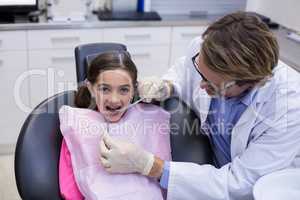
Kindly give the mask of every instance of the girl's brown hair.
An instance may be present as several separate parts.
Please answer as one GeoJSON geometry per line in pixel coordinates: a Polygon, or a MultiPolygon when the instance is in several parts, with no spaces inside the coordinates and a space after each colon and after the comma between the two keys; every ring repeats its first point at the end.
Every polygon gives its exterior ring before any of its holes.
{"type": "Polygon", "coordinates": [[[252,13],[246,12],[237,12],[225,16],[209,26],[202,36],[204,40],[202,44],[201,53],[204,62],[211,70],[223,75],[228,78],[242,82],[256,82],[264,79],[267,77],[272,75],[273,68],[277,65],[279,54],[279,49],[277,41],[273,33],[269,29],[268,27],[259,17],[252,13]]]}
{"type": "MultiPolygon", "coordinates": [[[[92,61],[88,67],[86,81],[90,82],[92,85],[96,83],[99,75],[101,73],[108,70],[114,70],[121,69],[127,71],[131,77],[133,86],[136,87],[137,83],[137,70],[136,66],[132,60],[129,53],[126,51],[113,51],[102,53],[96,56],[92,61]]],[[[75,96],[75,105],[80,108],[89,108],[94,103],[91,95],[85,82],[78,89],[75,96]]]]}

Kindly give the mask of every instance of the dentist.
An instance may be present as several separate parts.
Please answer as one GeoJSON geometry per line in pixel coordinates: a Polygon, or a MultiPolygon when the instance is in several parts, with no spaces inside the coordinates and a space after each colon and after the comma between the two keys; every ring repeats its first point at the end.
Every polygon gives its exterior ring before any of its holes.
{"type": "Polygon", "coordinates": [[[223,17],[209,26],[201,38],[197,38],[192,41],[185,57],[180,59],[161,80],[147,80],[140,83],[139,88],[140,96],[150,100],[154,99],[160,101],[168,99],[171,95],[178,96],[183,100],[194,110],[201,120],[201,127],[209,137],[214,153],[215,165],[201,165],[185,162],[174,162],[164,161],[135,145],[106,136],[101,141],[100,155],[105,162],[105,169],[111,173],[130,173],[135,172],[159,179],[161,187],[167,189],[167,198],[171,200],[231,200],[240,199],[244,200],[253,199],[252,192],[253,186],[260,177],[272,172],[287,168],[300,167],[300,75],[294,70],[282,62],[278,61],[279,53],[278,45],[275,37],[265,24],[257,17],[250,13],[244,12],[236,12],[223,17]]]}

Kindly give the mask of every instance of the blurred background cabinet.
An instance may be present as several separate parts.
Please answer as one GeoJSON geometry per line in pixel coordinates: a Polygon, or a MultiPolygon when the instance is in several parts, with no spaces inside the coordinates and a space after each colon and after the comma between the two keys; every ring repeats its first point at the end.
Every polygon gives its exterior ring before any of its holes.
{"type": "Polygon", "coordinates": [[[30,78],[29,84],[30,88],[30,103],[32,108],[45,99],[57,93],[67,90],[73,90],[77,88],[75,66],[74,47],[81,44],[97,42],[102,42],[102,30],[97,29],[81,30],[73,30],[42,30],[28,31],[28,60],[29,58],[28,69],[34,73],[30,78]]]}
{"type": "Polygon", "coordinates": [[[29,95],[28,79],[24,75],[27,70],[27,61],[26,31],[1,31],[0,34],[0,92],[1,90],[0,107],[1,112],[0,125],[1,129],[0,134],[0,144],[5,151],[11,151],[14,149],[8,144],[15,143],[23,121],[27,115],[26,108],[29,104],[29,95]]]}
{"type": "Polygon", "coordinates": [[[169,64],[170,46],[171,31],[171,27],[141,27],[137,28],[116,28],[104,29],[104,36],[103,38],[105,42],[116,42],[121,43],[126,45],[131,55],[133,60],[136,64],[139,72],[139,78],[147,76],[159,76],[166,72],[168,68],[169,64]]]}
{"type": "Polygon", "coordinates": [[[187,48],[192,40],[193,39],[202,35],[206,29],[208,27],[204,26],[196,26],[198,27],[192,26],[189,26],[185,27],[173,27],[172,33],[172,37],[170,55],[170,60],[169,64],[170,66],[173,65],[178,58],[184,56],[186,52],[187,48]]]}

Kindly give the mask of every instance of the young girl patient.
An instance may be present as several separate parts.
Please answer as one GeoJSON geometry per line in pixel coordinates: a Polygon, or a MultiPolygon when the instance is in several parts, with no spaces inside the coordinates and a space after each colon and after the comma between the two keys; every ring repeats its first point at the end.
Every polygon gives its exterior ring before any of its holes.
{"type": "Polygon", "coordinates": [[[160,107],[154,105],[141,103],[130,107],[126,109],[133,99],[137,85],[137,70],[127,51],[115,51],[98,55],[91,63],[88,68],[87,77],[84,85],[79,88],[75,98],[75,104],[77,108],[68,106],[64,106],[59,110],[60,123],[60,127],[64,138],[61,149],[59,168],[59,177],[61,193],[64,199],[72,200],[83,199],[93,200],[99,199],[104,200],[108,199],[113,200],[157,200],[164,199],[158,181],[138,174],[110,174],[105,171],[99,160],[99,144],[101,137],[105,134],[137,144],[161,158],[165,160],[170,160],[169,125],[169,121],[170,115],[160,107]]]}

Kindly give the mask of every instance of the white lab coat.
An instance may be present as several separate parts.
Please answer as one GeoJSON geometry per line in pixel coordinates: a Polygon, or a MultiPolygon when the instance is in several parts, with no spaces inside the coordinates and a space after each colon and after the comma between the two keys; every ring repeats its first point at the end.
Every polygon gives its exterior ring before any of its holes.
{"type": "MultiPolygon", "coordinates": [[[[300,74],[282,62],[279,62],[277,67],[274,70],[274,76],[262,87],[257,89],[257,94],[250,106],[244,112],[235,126],[232,131],[231,150],[231,154],[232,162],[218,169],[211,165],[200,165],[192,163],[182,162],[171,162],[168,189],[168,200],[234,200],[239,199],[244,200],[253,199],[252,192],[253,186],[257,179],[266,174],[286,168],[300,167],[300,74]]],[[[200,77],[194,68],[191,59],[199,50],[201,45],[200,38],[196,38],[192,42],[188,51],[186,57],[179,59],[177,63],[170,69],[163,79],[172,81],[175,86],[175,93],[181,97],[199,116],[202,124],[206,119],[210,103],[210,98],[205,91],[199,88],[200,77]]]]}

